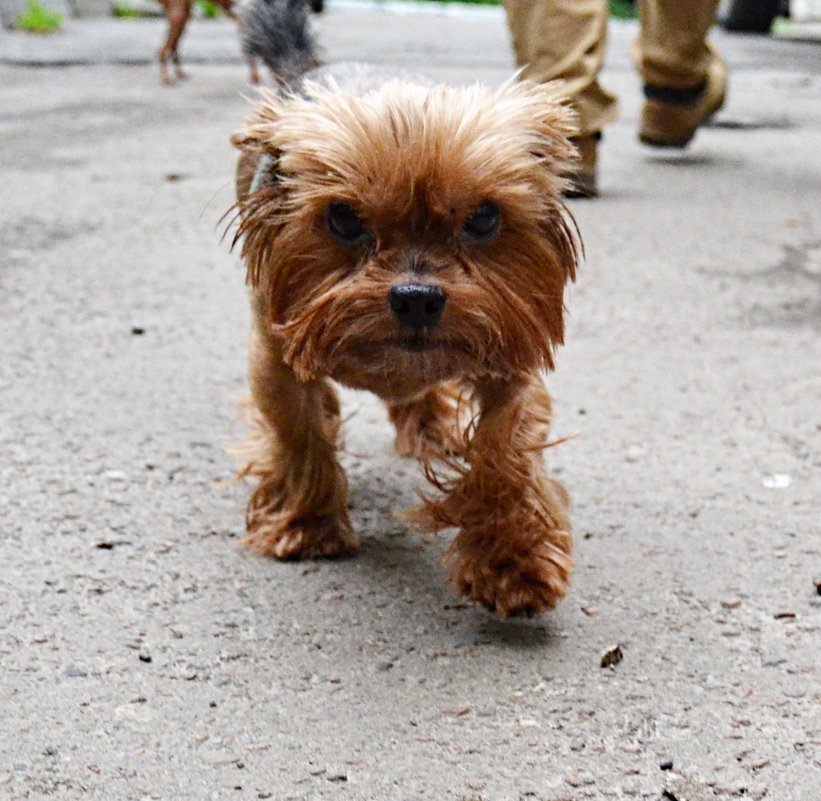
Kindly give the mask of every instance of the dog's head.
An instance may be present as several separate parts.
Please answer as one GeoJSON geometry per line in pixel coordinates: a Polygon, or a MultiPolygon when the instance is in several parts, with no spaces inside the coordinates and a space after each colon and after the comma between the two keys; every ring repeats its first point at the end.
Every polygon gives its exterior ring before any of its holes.
{"type": "Polygon", "coordinates": [[[256,161],[256,175],[248,193],[238,200],[240,239],[250,282],[271,324],[286,337],[286,358],[302,379],[324,373],[352,385],[392,394],[417,391],[425,384],[452,377],[508,375],[553,365],[553,350],[563,339],[563,290],[576,273],[579,244],[561,198],[562,178],[575,153],[566,136],[572,131],[572,115],[549,86],[509,82],[499,89],[426,87],[395,80],[358,97],[324,85],[308,85],[304,96],[266,95],[234,142],[256,161]]]}

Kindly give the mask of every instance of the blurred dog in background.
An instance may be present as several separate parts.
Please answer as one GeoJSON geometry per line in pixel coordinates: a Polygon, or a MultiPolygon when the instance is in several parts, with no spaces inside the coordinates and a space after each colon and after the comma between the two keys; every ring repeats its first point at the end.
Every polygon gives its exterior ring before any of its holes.
{"type": "Polygon", "coordinates": [[[308,18],[308,6],[317,13],[323,9],[323,0],[241,0],[236,9],[239,19],[241,45],[250,69],[250,81],[255,84],[260,82],[258,62],[262,61],[270,71],[275,83],[284,85],[320,65],[316,45],[310,30],[308,18]]]}
{"type": "MultiPolygon", "coordinates": [[[[250,81],[255,84],[259,82],[257,63],[258,58],[271,67],[273,74],[277,75],[276,68],[283,60],[284,53],[314,54],[314,45],[308,29],[307,7],[319,14],[324,8],[324,0],[212,0],[229,17],[239,21],[242,46],[251,70],[250,81]]],[[[192,12],[194,0],[159,0],[164,7],[168,24],[168,32],[165,41],[158,54],[162,84],[170,85],[189,76],[182,69],[178,45],[192,12]],[[169,73],[169,59],[174,66],[174,78],[169,73]]],[[[305,67],[309,70],[312,65],[306,63],[305,67]]]]}

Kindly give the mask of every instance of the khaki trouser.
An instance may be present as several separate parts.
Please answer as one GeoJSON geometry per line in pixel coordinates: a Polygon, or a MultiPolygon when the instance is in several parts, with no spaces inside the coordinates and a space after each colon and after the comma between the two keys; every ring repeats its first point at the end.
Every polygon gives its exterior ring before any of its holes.
{"type": "MultiPolygon", "coordinates": [[[[504,0],[517,64],[524,68],[523,77],[540,82],[555,79],[561,81],[579,116],[579,134],[584,135],[599,131],[616,116],[617,105],[615,97],[602,88],[598,79],[605,55],[608,12],[608,0],[504,0]]],[[[719,0],[639,0],[641,32],[636,44],[635,55],[643,82],[675,90],[697,88],[703,81],[713,52],[705,39],[715,17],[719,0]]]]}

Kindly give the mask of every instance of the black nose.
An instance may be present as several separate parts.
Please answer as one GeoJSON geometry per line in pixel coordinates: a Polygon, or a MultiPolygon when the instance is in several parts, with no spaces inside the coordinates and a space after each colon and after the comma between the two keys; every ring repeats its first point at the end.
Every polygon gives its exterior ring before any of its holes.
{"type": "Polygon", "coordinates": [[[446,302],[446,293],[439,287],[434,285],[405,283],[394,286],[390,291],[388,297],[388,303],[395,317],[401,326],[410,328],[416,331],[435,326],[440,318],[446,302]]]}

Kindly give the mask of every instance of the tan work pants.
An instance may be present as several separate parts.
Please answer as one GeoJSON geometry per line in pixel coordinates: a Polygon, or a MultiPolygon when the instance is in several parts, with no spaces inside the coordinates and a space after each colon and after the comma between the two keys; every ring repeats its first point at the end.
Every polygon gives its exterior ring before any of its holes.
{"type": "MultiPolygon", "coordinates": [[[[504,0],[517,65],[524,68],[523,76],[534,81],[560,80],[579,115],[579,135],[596,133],[616,117],[617,100],[599,84],[598,78],[605,56],[608,12],[608,0],[504,0]]],[[[643,82],[667,88],[690,89],[698,87],[704,80],[713,52],[705,40],[715,17],[719,0],[639,0],[641,31],[636,47],[636,57],[643,82]]]]}

